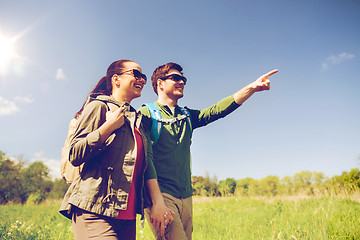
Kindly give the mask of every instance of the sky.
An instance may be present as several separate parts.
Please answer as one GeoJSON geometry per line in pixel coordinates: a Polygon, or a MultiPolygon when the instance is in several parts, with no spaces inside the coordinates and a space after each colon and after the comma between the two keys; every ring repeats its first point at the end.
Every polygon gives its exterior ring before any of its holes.
{"type": "MultiPolygon", "coordinates": [[[[179,105],[197,109],[205,108],[234,93],[272,69],[279,69],[278,73],[270,77],[271,91],[256,93],[234,112],[222,119],[194,131],[191,148],[193,175],[215,177],[219,180],[251,178],[260,179],[273,174],[281,178],[304,171],[323,172],[328,178],[360,166],[360,2],[356,0],[312,0],[296,1],[284,0],[264,1],[224,0],[170,1],[166,0],[116,1],[55,0],[13,1],[0,0],[0,148],[8,157],[21,159],[28,164],[40,160],[48,166],[54,178],[60,178],[60,154],[66,137],[69,121],[82,105],[89,93],[112,62],[121,59],[135,60],[149,79],[156,67],[171,61],[180,64],[188,81],[179,105]]],[[[151,84],[147,84],[140,98],[135,99],[130,103],[138,109],[143,103],[156,101],[156,96],[152,89],[151,84]]]]}

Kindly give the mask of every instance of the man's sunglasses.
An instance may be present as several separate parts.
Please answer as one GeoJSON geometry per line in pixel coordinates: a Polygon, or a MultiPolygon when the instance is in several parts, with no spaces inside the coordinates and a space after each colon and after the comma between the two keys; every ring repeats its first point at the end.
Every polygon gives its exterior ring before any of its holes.
{"type": "Polygon", "coordinates": [[[176,74],[172,74],[167,76],[166,76],[162,78],[159,78],[163,80],[169,79],[172,80],[176,82],[178,82],[182,80],[184,83],[185,86],[187,81],[186,77],[176,74]]]}
{"type": "Polygon", "coordinates": [[[143,80],[147,81],[147,79],[146,75],[140,72],[140,71],[136,69],[133,69],[129,70],[119,73],[119,75],[130,72],[132,72],[132,74],[136,80],[145,79],[143,80]]]}

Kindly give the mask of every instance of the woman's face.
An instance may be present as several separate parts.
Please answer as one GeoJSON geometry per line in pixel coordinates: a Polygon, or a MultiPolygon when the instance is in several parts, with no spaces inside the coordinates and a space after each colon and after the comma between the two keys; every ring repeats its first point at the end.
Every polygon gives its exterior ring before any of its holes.
{"type": "Polygon", "coordinates": [[[125,62],[123,71],[119,74],[117,74],[118,78],[115,82],[115,86],[119,89],[118,93],[121,100],[129,102],[133,99],[141,96],[141,93],[143,88],[146,83],[146,76],[142,74],[142,71],[140,67],[137,63],[133,62],[125,62]]]}

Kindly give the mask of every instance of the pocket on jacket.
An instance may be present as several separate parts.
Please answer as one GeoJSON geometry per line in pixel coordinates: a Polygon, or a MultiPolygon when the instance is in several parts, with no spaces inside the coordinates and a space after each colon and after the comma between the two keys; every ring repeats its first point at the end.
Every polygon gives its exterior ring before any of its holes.
{"type": "Polygon", "coordinates": [[[133,174],[133,173],[135,166],[135,157],[126,156],[124,159],[123,164],[123,168],[122,166],[123,171],[126,176],[132,176],[133,174]]]}

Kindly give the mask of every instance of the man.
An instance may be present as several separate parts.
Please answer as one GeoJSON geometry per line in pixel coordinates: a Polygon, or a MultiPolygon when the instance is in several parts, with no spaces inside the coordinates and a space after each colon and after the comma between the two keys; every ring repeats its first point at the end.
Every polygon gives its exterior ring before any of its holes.
{"type": "MultiPolygon", "coordinates": [[[[218,119],[226,116],[235,110],[250,97],[256,92],[270,89],[270,82],[267,78],[279,70],[274,70],[260,77],[255,81],[251,83],[234,94],[203,110],[195,110],[186,108],[186,112],[178,106],[178,100],[183,97],[183,91],[187,80],[183,75],[181,66],[175,63],[170,63],[157,67],[152,76],[152,83],[153,89],[158,96],[158,100],[155,104],[161,116],[161,131],[158,139],[153,146],[154,163],[157,174],[158,181],[166,206],[175,212],[174,219],[172,223],[168,225],[165,231],[165,239],[180,240],[190,240],[192,235],[192,194],[190,149],[192,130],[206,125],[218,119]],[[190,116],[184,115],[188,112],[190,116]]],[[[151,113],[148,107],[144,106],[139,109],[143,115],[143,121],[145,129],[151,131],[152,124],[155,124],[152,118],[151,113]]],[[[158,231],[150,224],[153,232],[157,239],[162,239],[158,231]]],[[[146,215],[148,216],[150,210],[147,208],[146,215]]]]}

